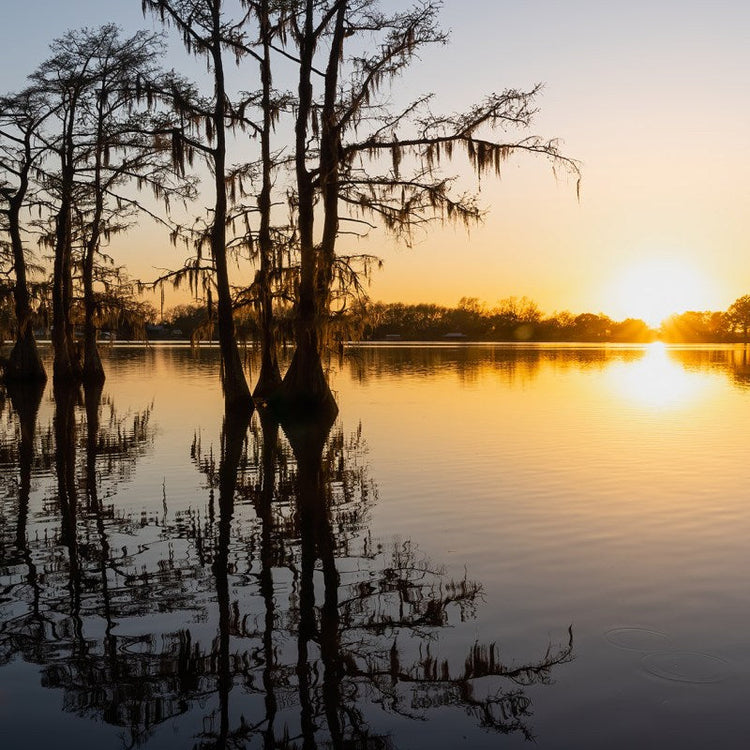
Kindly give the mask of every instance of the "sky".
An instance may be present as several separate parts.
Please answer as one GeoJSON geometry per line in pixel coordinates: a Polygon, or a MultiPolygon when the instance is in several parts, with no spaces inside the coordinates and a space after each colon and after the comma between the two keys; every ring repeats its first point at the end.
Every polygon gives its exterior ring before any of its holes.
{"type": "MultiPolygon", "coordinates": [[[[398,84],[398,96],[434,92],[436,110],[458,112],[492,91],[544,84],[532,133],[561,140],[563,153],[581,162],[581,199],[576,196],[575,181],[552,173],[548,161],[527,157],[512,158],[498,180],[487,176],[473,184],[488,215],[482,225],[469,230],[435,226],[408,248],[378,232],[352,249],[381,256],[385,266],[372,277],[371,297],[387,301],[457,303],[460,297],[476,297],[491,305],[508,296],[529,296],[547,313],[561,310],[602,312],[614,318],[643,317],[652,322],[673,311],[726,309],[739,295],[750,294],[750,246],[745,218],[750,201],[750,98],[747,94],[749,3],[736,1],[637,0],[621,3],[581,0],[445,0],[441,16],[443,27],[451,32],[450,45],[425,51],[398,84]]],[[[14,90],[45,56],[48,43],[66,29],[115,21],[128,31],[159,27],[141,15],[140,0],[28,0],[16,4],[5,0],[0,37],[4,63],[0,68],[0,90],[14,90]]],[[[156,261],[163,267],[180,262],[166,236],[133,231],[117,257],[137,275],[149,277],[156,261]]],[[[164,64],[185,69],[185,57],[176,42],[164,64]]],[[[387,0],[391,7],[406,4],[387,0]]]]}

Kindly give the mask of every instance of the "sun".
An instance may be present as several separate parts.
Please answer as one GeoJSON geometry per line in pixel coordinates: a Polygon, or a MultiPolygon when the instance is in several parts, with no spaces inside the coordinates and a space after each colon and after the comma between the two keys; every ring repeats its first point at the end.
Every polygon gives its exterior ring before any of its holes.
{"type": "Polygon", "coordinates": [[[670,315],[691,310],[709,309],[714,296],[711,282],[688,262],[673,258],[649,258],[637,261],[619,272],[611,287],[611,307],[617,310],[622,318],[630,317],[643,319],[649,326],[657,328],[670,315]]]}

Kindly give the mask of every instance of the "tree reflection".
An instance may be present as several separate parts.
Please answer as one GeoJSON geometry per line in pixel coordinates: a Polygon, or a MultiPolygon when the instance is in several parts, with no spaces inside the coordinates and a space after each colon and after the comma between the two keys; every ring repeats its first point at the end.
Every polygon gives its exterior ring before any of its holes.
{"type": "Polygon", "coordinates": [[[417,345],[402,344],[388,349],[388,355],[383,357],[380,345],[352,346],[345,351],[351,379],[361,383],[378,380],[385,376],[409,379],[454,376],[461,384],[474,384],[484,377],[491,376],[512,385],[532,382],[548,367],[563,371],[572,369],[602,371],[613,362],[635,362],[642,358],[646,350],[643,346],[612,348],[593,347],[585,344],[563,345],[551,344],[512,345],[494,344],[468,346],[452,346],[443,344],[417,345]]]}
{"type": "MultiPolygon", "coordinates": [[[[450,627],[475,617],[483,588],[466,575],[454,580],[408,539],[379,543],[371,537],[367,522],[378,492],[368,473],[361,427],[351,434],[327,422],[280,426],[268,413],[224,416],[218,456],[197,431],[190,453],[205,482],[207,504],[151,519],[116,508],[116,484],[129,476],[125,466],[141,454],[152,438],[148,412],[122,418],[97,387],[80,390],[55,388],[55,408],[50,441],[35,439],[36,410],[31,405],[18,462],[32,467],[34,450],[51,450],[56,485],[36,524],[45,531],[28,541],[28,488],[18,493],[16,546],[4,543],[2,564],[10,597],[27,608],[22,616],[10,616],[0,607],[0,642],[6,658],[15,651],[43,667],[43,684],[63,691],[65,709],[124,729],[123,747],[162,745],[167,721],[174,730],[181,716],[179,748],[386,748],[398,746],[396,724],[403,721],[454,722],[459,710],[472,725],[531,738],[529,685],[548,684],[556,667],[573,659],[572,631],[564,642],[550,645],[536,661],[516,665],[502,659],[495,643],[443,644],[450,627]]],[[[20,487],[30,487],[31,468],[21,470],[20,487]]]]}
{"type": "Polygon", "coordinates": [[[746,388],[750,387],[750,364],[748,361],[748,355],[747,348],[743,347],[741,354],[732,359],[732,375],[734,383],[741,388],[746,388]]]}
{"type": "Polygon", "coordinates": [[[668,351],[670,359],[679,364],[685,371],[697,373],[719,372],[724,374],[734,386],[743,390],[750,387],[750,365],[747,348],[743,347],[719,348],[688,348],[670,347],[668,351]]]}
{"type": "MultiPolygon", "coordinates": [[[[14,465],[18,467],[16,524],[13,539],[5,532],[0,539],[0,549],[3,565],[9,569],[10,577],[21,585],[25,585],[30,595],[29,607],[30,613],[23,621],[23,627],[36,631],[43,623],[40,606],[40,589],[37,569],[27,539],[27,529],[32,478],[35,450],[37,416],[44,389],[44,384],[12,383],[9,388],[10,403],[17,416],[13,438],[2,441],[0,461],[10,469],[14,465]]],[[[13,652],[12,640],[4,638],[0,629],[0,663],[7,663],[13,652]]],[[[13,489],[3,487],[3,504],[14,499],[13,489]]],[[[0,527],[4,532],[12,530],[12,524],[3,523],[0,527]]],[[[3,474],[8,481],[15,472],[7,471],[3,474]]],[[[5,511],[3,517],[13,514],[5,511]]]]}
{"type": "Polygon", "coordinates": [[[482,587],[470,579],[451,580],[409,541],[377,546],[369,536],[365,520],[375,493],[362,460],[362,430],[347,438],[339,427],[330,434],[331,424],[284,425],[288,446],[280,445],[278,425],[265,413],[251,428],[244,460],[253,453],[257,473],[248,472],[236,446],[229,451],[225,428],[218,473],[210,450],[206,456],[194,446],[194,458],[213,487],[219,486],[219,530],[215,566],[220,615],[217,664],[225,664],[229,639],[237,645],[236,659],[245,669],[218,678],[219,690],[240,685],[246,694],[263,697],[263,713],[252,722],[240,711],[233,727],[227,716],[229,701],[223,696],[199,747],[245,746],[252,735],[266,747],[384,748],[393,746],[388,716],[421,721],[449,708],[460,708],[480,726],[503,733],[520,732],[529,739],[531,702],[523,688],[550,682],[553,668],[572,659],[572,630],[566,643],[550,646],[540,660],[513,666],[501,660],[496,644],[470,644],[460,667],[439,656],[440,633],[455,620],[473,618],[482,587]],[[230,534],[226,514],[248,503],[255,511],[255,539],[230,534]],[[224,572],[253,589],[239,592],[231,608],[226,597],[229,587],[224,572]],[[236,503],[228,503],[222,473],[241,478],[235,487],[236,503]],[[243,575],[239,558],[246,544],[254,550],[243,575]],[[221,614],[230,608],[235,618],[221,614]],[[246,596],[260,599],[255,606],[246,596]]]}
{"type": "MultiPolygon", "coordinates": [[[[153,430],[149,427],[150,407],[139,413],[119,416],[111,400],[102,397],[101,387],[86,388],[84,395],[76,386],[54,384],[54,413],[51,426],[39,435],[36,425],[42,390],[31,391],[14,384],[9,395],[16,415],[14,432],[20,436],[17,459],[18,472],[16,558],[4,544],[0,566],[9,608],[0,608],[0,648],[5,659],[17,653],[41,667],[44,686],[64,689],[64,709],[124,725],[132,719],[133,696],[144,690],[143,672],[121,656],[129,639],[115,637],[117,598],[123,595],[113,583],[123,576],[107,537],[114,532],[132,534],[132,520],[116,514],[114,508],[105,506],[100,495],[100,487],[108,493],[129,473],[135,460],[151,442],[153,430]],[[54,468],[55,485],[51,495],[30,509],[31,480],[34,467],[43,479],[47,469],[54,468]],[[78,445],[85,445],[84,462],[78,462],[78,445]],[[100,620],[104,620],[103,639],[88,633],[101,631],[100,620]],[[100,412],[109,413],[106,423],[101,425],[100,412]]],[[[6,436],[2,443],[6,452],[12,447],[6,436]]]]}

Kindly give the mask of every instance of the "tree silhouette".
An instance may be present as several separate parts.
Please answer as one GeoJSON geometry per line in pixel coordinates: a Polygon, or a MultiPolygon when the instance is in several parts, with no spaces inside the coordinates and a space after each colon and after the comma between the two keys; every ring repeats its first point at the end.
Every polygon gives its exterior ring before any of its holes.
{"type": "Polygon", "coordinates": [[[116,26],[108,25],[98,30],[97,37],[103,40],[92,63],[90,91],[83,101],[81,120],[92,135],[79,146],[80,162],[77,167],[79,196],[74,209],[81,247],[81,278],[83,289],[84,324],[84,351],[83,374],[85,380],[96,382],[104,379],[104,373],[97,348],[95,318],[101,303],[95,292],[95,280],[109,292],[116,287],[120,274],[95,273],[102,245],[113,235],[126,230],[136,214],[144,214],[143,205],[127,195],[123,187],[134,182],[141,188],[147,187],[168,206],[171,198],[191,195],[191,182],[178,180],[171,167],[171,149],[167,148],[163,135],[172,131],[172,124],[167,116],[145,111],[137,106],[145,97],[144,90],[155,87],[160,73],[157,62],[163,51],[161,38],[143,31],[123,40],[116,26]]]}
{"type": "MultiPolygon", "coordinates": [[[[530,127],[539,86],[525,92],[510,90],[491,95],[464,113],[436,116],[429,108],[430,96],[421,97],[400,111],[393,112],[382,94],[408,68],[423,47],[447,41],[437,22],[437,6],[419,2],[410,9],[388,13],[374,0],[359,2],[342,0],[320,3],[299,0],[291,24],[291,34],[299,60],[299,86],[295,129],[296,207],[300,254],[300,274],[296,313],[296,352],[284,379],[282,395],[297,411],[336,410],[320,360],[336,278],[357,288],[356,258],[338,252],[344,226],[360,227],[365,234],[374,221],[407,240],[413,232],[436,220],[468,224],[480,220],[482,213],[473,195],[459,192],[440,166],[462,151],[478,177],[490,170],[499,176],[503,163],[512,153],[538,153],[578,175],[577,164],[560,153],[557,143],[526,134],[506,141],[494,139],[493,132],[530,127]],[[315,234],[316,206],[319,199],[322,215],[318,241],[315,234]],[[358,36],[368,36],[367,52],[357,46],[358,36]],[[322,81],[322,93],[315,98],[313,81],[322,81]],[[316,50],[325,64],[316,66],[316,50]]],[[[366,266],[373,259],[360,257],[366,266]]]]}
{"type": "Polygon", "coordinates": [[[104,376],[96,345],[96,318],[123,278],[121,269],[100,270],[113,261],[102,250],[112,236],[127,229],[137,212],[157,216],[126,188],[148,188],[167,205],[171,196],[189,197],[193,181],[177,179],[171,167],[171,150],[164,136],[174,129],[167,113],[151,111],[158,70],[157,59],[162,50],[159,38],[144,31],[123,39],[117,27],[111,24],[99,28],[71,31],[52,42],[50,56],[30,75],[30,85],[19,95],[2,100],[3,197],[7,205],[7,231],[13,251],[18,332],[27,338],[12,360],[8,373],[28,371],[34,358],[30,327],[30,309],[21,230],[35,229],[53,253],[51,304],[53,321],[54,373],[57,380],[101,380],[104,376]],[[83,364],[74,335],[74,308],[80,283],[84,334],[83,364]],[[21,228],[20,211],[21,207],[34,207],[38,217],[21,228]]]}
{"type": "Polygon", "coordinates": [[[278,272],[271,226],[272,196],[272,169],[273,165],[271,140],[273,125],[278,116],[278,108],[272,100],[272,79],[271,50],[274,34],[271,17],[270,0],[260,0],[260,2],[246,2],[248,6],[253,9],[257,17],[262,55],[260,62],[261,98],[260,105],[262,121],[259,134],[261,149],[261,187],[257,201],[260,220],[258,229],[259,267],[256,277],[259,298],[260,320],[261,360],[259,376],[253,394],[256,399],[266,399],[277,391],[281,383],[281,376],[278,361],[273,305],[272,276],[278,272]]]}
{"type": "Polygon", "coordinates": [[[730,328],[734,331],[738,329],[742,332],[742,340],[746,345],[748,341],[748,331],[750,328],[750,295],[746,295],[739,298],[732,303],[728,309],[726,315],[730,328]]]}
{"type": "Polygon", "coordinates": [[[183,84],[180,91],[175,78],[172,102],[185,124],[192,124],[195,132],[198,122],[206,124],[206,142],[200,141],[190,129],[174,130],[173,137],[175,160],[184,169],[186,159],[190,162],[195,151],[206,159],[214,178],[214,203],[209,224],[203,238],[196,240],[199,247],[206,241],[210,248],[212,271],[215,275],[219,340],[222,358],[222,381],[227,402],[237,408],[252,408],[252,400],[242,366],[235,335],[232,297],[229,279],[227,255],[228,184],[227,145],[228,132],[247,126],[247,121],[230,102],[226,84],[224,55],[227,50],[237,58],[249,53],[258,60],[258,55],[245,45],[242,24],[226,17],[221,0],[143,0],[142,7],[179,30],[187,51],[205,60],[212,78],[213,94],[204,101],[183,84]]]}
{"type": "Polygon", "coordinates": [[[0,193],[3,203],[2,215],[4,220],[1,227],[8,237],[14,280],[13,290],[15,311],[16,340],[5,368],[5,377],[10,380],[28,381],[32,380],[45,381],[47,376],[36,346],[33,329],[33,311],[28,282],[27,248],[23,238],[21,211],[28,204],[34,173],[45,153],[45,144],[40,138],[40,129],[53,112],[44,97],[31,86],[18,94],[0,99],[0,193]]]}

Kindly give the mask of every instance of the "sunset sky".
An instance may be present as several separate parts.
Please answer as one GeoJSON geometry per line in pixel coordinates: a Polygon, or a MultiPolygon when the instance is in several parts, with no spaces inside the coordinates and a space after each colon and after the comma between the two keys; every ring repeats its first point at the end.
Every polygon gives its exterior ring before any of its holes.
{"type": "MultiPolygon", "coordinates": [[[[547,162],[522,157],[507,162],[502,180],[482,179],[480,202],[490,212],[483,226],[470,230],[435,227],[408,249],[376,233],[358,249],[383,256],[385,267],[375,275],[371,296],[387,301],[430,301],[454,305],[461,296],[476,296],[490,304],[509,295],[532,297],[543,310],[601,311],[618,319],[633,315],[654,322],[669,312],[690,309],[726,309],[737,296],[750,293],[750,253],[746,217],[750,203],[750,99],[747,95],[749,3],[659,0],[610,3],[599,0],[445,0],[442,16],[444,28],[451,30],[451,45],[425,52],[399,84],[399,95],[435,92],[435,110],[459,111],[491,91],[545,84],[533,133],[562,139],[564,152],[582,162],[582,197],[577,201],[574,181],[553,174],[547,162]]],[[[142,19],[139,0],[70,0],[64,3],[29,0],[6,5],[0,38],[5,63],[0,70],[0,88],[7,91],[22,87],[24,77],[46,56],[48,43],[67,29],[116,21],[129,32],[141,27],[156,28],[152,19],[142,19]]],[[[176,265],[183,258],[160,234],[133,232],[117,257],[136,275],[150,277],[152,265],[176,265]]],[[[174,41],[166,66],[186,66],[181,47],[174,41]]]]}

